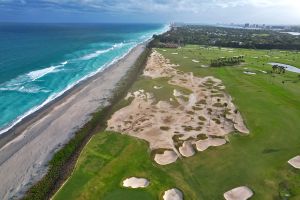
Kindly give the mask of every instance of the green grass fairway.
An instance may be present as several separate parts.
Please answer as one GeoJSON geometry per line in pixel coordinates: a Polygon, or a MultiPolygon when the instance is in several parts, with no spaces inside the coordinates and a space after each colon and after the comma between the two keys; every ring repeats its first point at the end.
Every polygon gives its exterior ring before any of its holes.
{"type": "MultiPolygon", "coordinates": [[[[198,46],[187,46],[180,49],[156,49],[173,63],[180,65],[179,69],[185,72],[193,72],[197,76],[204,76],[211,75],[223,80],[227,92],[234,98],[234,102],[240,110],[251,133],[248,137],[235,134],[230,136],[230,143],[224,146],[209,149],[194,156],[163,167],[157,165],[152,161],[148,146],[145,142],[120,134],[103,132],[94,136],[82,153],[77,164],[75,171],[63,188],[55,196],[54,200],[77,199],[125,200],[158,199],[162,197],[163,191],[172,187],[176,187],[183,191],[185,200],[223,200],[223,193],[235,187],[244,185],[250,187],[254,192],[253,200],[273,200],[288,199],[295,200],[300,199],[300,170],[294,169],[286,163],[291,158],[300,154],[300,77],[295,73],[287,73],[273,77],[269,74],[265,74],[259,70],[270,71],[271,67],[267,62],[278,62],[292,65],[300,68],[300,56],[299,52],[216,48],[206,48],[198,46]],[[215,68],[206,68],[202,65],[209,65],[211,59],[222,57],[230,57],[244,55],[246,62],[239,66],[215,68]],[[131,176],[145,177],[151,181],[149,188],[136,190],[121,188],[122,180],[131,176]],[[242,72],[247,70],[258,74],[255,75],[247,75],[242,72]],[[192,62],[193,58],[201,63],[192,62]],[[287,199],[282,196],[292,196],[287,199]]],[[[153,80],[141,77],[132,87],[132,91],[143,89],[148,92],[153,92],[163,100],[171,98],[174,86],[168,85],[166,78],[153,80]],[[163,86],[162,91],[152,89],[154,85],[163,86]]],[[[120,105],[125,105],[123,100],[120,105]]]]}

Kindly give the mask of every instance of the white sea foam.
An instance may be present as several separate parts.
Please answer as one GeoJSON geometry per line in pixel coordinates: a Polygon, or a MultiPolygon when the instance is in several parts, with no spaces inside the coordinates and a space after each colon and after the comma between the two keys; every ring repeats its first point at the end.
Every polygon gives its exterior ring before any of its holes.
{"type": "MultiPolygon", "coordinates": [[[[0,135],[8,131],[23,120],[23,119],[39,110],[43,107],[62,95],[71,89],[79,83],[101,72],[107,68],[108,67],[114,64],[125,57],[128,53],[138,45],[141,44],[146,41],[150,40],[152,36],[149,37],[139,43],[134,43],[136,44],[127,51],[127,52],[122,55],[118,57],[117,57],[110,62],[105,64],[105,65],[100,66],[97,70],[83,77],[77,81],[73,83],[68,85],[64,90],[58,93],[55,93],[48,97],[42,104],[35,107],[34,107],[22,115],[16,118],[10,125],[5,127],[2,129],[0,129],[0,135]]],[[[170,26],[166,25],[161,31],[157,31],[157,32],[153,34],[161,34],[170,30],[170,26]]],[[[65,62],[61,63],[61,65],[64,65],[68,63],[66,60],[65,62]]],[[[119,44],[114,44],[117,45],[119,44]]]]}
{"type": "Polygon", "coordinates": [[[50,91],[44,90],[43,90],[39,87],[38,86],[33,84],[32,82],[37,80],[43,77],[48,74],[53,73],[60,71],[60,67],[61,68],[69,62],[65,61],[60,64],[55,66],[51,66],[43,69],[32,71],[26,74],[21,75],[11,80],[4,83],[0,84],[0,91],[16,91],[24,93],[33,93],[44,92],[48,92],[50,91]]]}
{"type": "Polygon", "coordinates": [[[123,55],[111,61],[111,62],[104,65],[94,72],[91,73],[85,76],[77,81],[73,83],[68,85],[64,90],[58,93],[55,93],[48,97],[42,104],[35,107],[34,107],[22,115],[20,116],[7,127],[3,129],[0,129],[0,135],[8,131],[25,118],[30,115],[44,107],[44,106],[48,104],[68,91],[81,82],[99,73],[104,70],[108,67],[114,64],[126,56],[135,46],[134,46],[127,52],[123,55]]]}
{"type": "Polygon", "coordinates": [[[65,65],[68,64],[68,61],[65,61],[61,63],[61,65],[65,65]]]}
{"type": "Polygon", "coordinates": [[[34,81],[50,73],[58,72],[59,70],[59,68],[64,67],[67,63],[68,65],[68,61],[65,61],[60,64],[55,66],[51,66],[46,68],[34,71],[28,73],[27,76],[28,76],[34,81]]]}
{"type": "Polygon", "coordinates": [[[112,48],[104,50],[99,50],[93,53],[89,54],[86,55],[80,58],[82,60],[89,60],[96,57],[100,56],[100,55],[111,51],[112,50],[114,49],[112,48]]]}
{"type": "Polygon", "coordinates": [[[56,72],[54,71],[58,68],[56,66],[53,66],[43,69],[30,72],[27,74],[30,78],[33,82],[34,81],[50,73],[56,72]]]}
{"type": "Polygon", "coordinates": [[[55,93],[48,97],[42,104],[35,107],[34,107],[22,115],[18,117],[17,118],[14,122],[9,125],[10,126],[3,129],[0,129],[0,135],[8,131],[25,118],[33,113],[37,111],[46,105],[62,95],[66,92],[71,89],[78,84],[83,81],[99,73],[104,70],[108,67],[114,64],[126,56],[131,50],[137,46],[137,45],[131,48],[124,54],[119,57],[117,57],[110,62],[105,64],[98,68],[99,69],[83,77],[77,81],[68,85],[64,90],[58,93],[55,93]]]}
{"type": "Polygon", "coordinates": [[[37,86],[31,85],[33,86],[23,86],[7,87],[0,87],[0,91],[15,91],[23,93],[33,93],[31,94],[38,93],[47,93],[51,91],[43,89],[42,88],[37,86]]]}
{"type": "Polygon", "coordinates": [[[118,43],[116,44],[115,44],[110,48],[103,50],[98,50],[92,53],[85,55],[79,59],[82,60],[89,60],[97,57],[101,55],[109,52],[115,49],[117,49],[121,48],[126,45],[130,43],[123,44],[125,43],[118,43]]]}

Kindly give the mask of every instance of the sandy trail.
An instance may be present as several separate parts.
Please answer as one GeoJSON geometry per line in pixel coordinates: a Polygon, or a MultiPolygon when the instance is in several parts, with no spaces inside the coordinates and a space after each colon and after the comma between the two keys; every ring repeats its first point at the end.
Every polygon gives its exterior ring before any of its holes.
{"type": "Polygon", "coordinates": [[[112,91],[118,82],[125,74],[145,48],[145,44],[138,46],[134,49],[124,58],[109,68],[93,77],[57,101],[30,120],[30,123],[26,123],[14,131],[14,134],[20,135],[5,145],[0,150],[0,180],[2,180],[0,187],[0,199],[6,199],[19,198],[29,188],[31,184],[36,182],[46,173],[47,165],[53,154],[58,149],[70,139],[75,131],[89,120],[91,114],[101,107],[109,103],[107,99],[112,95],[112,91]],[[19,134],[15,133],[19,131],[19,134]]]}
{"type": "Polygon", "coordinates": [[[223,145],[227,143],[226,136],[235,130],[245,134],[250,133],[245,125],[241,115],[233,103],[231,97],[224,91],[225,87],[220,80],[213,77],[197,77],[190,73],[184,73],[176,69],[177,65],[172,64],[160,54],[154,51],[149,58],[143,74],[154,79],[163,77],[168,79],[168,84],[183,88],[190,92],[190,94],[184,94],[174,88],[173,96],[170,96],[170,101],[157,101],[155,96],[151,93],[143,90],[136,91],[128,94],[127,98],[131,97],[133,99],[130,105],[115,112],[108,122],[108,130],[114,131],[130,135],[145,140],[149,143],[151,150],[166,150],[166,154],[155,154],[155,162],[163,165],[175,162],[177,157],[188,157],[193,155],[193,145],[195,145],[199,151],[203,151],[210,147],[215,147],[223,145]],[[178,156],[173,156],[175,152],[178,156]]]}

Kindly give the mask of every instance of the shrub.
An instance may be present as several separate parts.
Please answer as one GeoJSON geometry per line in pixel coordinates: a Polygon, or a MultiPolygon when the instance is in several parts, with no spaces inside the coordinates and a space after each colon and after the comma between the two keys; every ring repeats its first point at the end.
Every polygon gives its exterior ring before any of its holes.
{"type": "Polygon", "coordinates": [[[160,130],[166,131],[170,130],[170,127],[165,126],[162,126],[161,125],[160,130]]]}

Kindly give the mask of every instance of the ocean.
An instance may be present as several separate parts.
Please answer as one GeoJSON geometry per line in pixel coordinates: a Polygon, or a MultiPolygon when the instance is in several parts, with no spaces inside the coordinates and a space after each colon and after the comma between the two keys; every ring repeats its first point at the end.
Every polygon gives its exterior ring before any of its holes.
{"type": "Polygon", "coordinates": [[[138,44],[151,38],[153,34],[158,34],[166,31],[169,26],[157,24],[26,24],[0,23],[0,134],[7,131],[27,116],[38,110],[64,93],[80,82],[108,67],[119,59],[124,56],[134,47],[138,44]]]}

